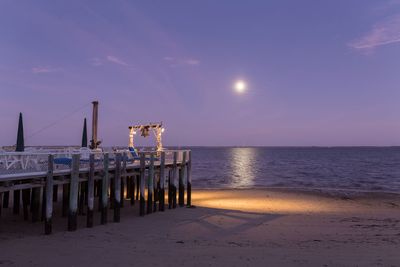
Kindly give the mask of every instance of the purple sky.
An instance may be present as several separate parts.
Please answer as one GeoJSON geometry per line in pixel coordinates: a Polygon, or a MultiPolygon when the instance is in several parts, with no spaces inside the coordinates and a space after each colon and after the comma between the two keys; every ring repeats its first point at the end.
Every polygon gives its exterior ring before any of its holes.
{"type": "MultiPolygon", "coordinates": [[[[0,0],[0,145],[11,145],[15,143],[18,112],[23,112],[27,145],[79,144],[84,116],[91,120],[91,105],[28,139],[32,134],[94,100],[100,100],[99,134],[105,145],[127,145],[128,125],[163,120],[166,127],[164,145],[400,145],[400,1],[339,0],[335,1],[255,1],[210,1],[24,1],[0,0]],[[231,87],[236,79],[244,79],[248,84],[248,91],[242,95],[236,94],[231,87]]],[[[137,145],[144,145],[151,141],[138,138],[137,145]]]]}

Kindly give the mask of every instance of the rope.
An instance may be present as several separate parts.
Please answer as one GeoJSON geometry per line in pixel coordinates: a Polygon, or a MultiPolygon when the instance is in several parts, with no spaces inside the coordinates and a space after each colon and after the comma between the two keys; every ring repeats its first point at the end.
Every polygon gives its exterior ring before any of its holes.
{"type": "Polygon", "coordinates": [[[80,111],[88,106],[92,104],[93,103],[88,103],[83,106],[79,107],[78,109],[74,110],[71,112],[63,116],[59,119],[51,123],[36,131],[32,133],[32,134],[25,138],[25,140],[26,140],[42,132],[47,129],[52,127],[62,121],[68,118],[79,111],[80,111]]]}

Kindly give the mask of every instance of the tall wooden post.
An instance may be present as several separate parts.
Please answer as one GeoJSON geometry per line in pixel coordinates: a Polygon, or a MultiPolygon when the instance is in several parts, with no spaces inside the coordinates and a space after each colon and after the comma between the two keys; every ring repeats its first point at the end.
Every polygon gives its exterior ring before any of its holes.
{"type": "Polygon", "coordinates": [[[148,185],[147,204],[147,214],[148,214],[152,213],[153,209],[154,183],[154,155],[155,154],[151,153],[150,158],[150,163],[148,175],[148,185]]]}
{"type": "Polygon", "coordinates": [[[124,205],[125,190],[129,191],[128,190],[128,188],[129,186],[127,182],[127,168],[126,170],[127,164],[127,157],[124,151],[122,154],[122,166],[121,175],[121,179],[120,202],[120,207],[122,208],[124,205]]]}
{"type": "Polygon", "coordinates": [[[45,197],[46,201],[45,228],[45,234],[47,235],[51,234],[52,230],[52,223],[53,203],[53,168],[54,170],[53,164],[54,156],[50,154],[49,156],[48,154],[48,168],[46,180],[45,190],[46,198],[45,197]]]}
{"type": "Polygon", "coordinates": [[[98,131],[98,101],[93,101],[92,104],[93,104],[92,123],[92,134],[91,147],[92,149],[96,149],[98,145],[98,135],[97,137],[98,131]]]}
{"type": "Polygon", "coordinates": [[[178,152],[176,151],[174,152],[173,161],[172,180],[171,184],[172,198],[172,208],[175,209],[177,205],[177,162],[178,152]]]}
{"type": "Polygon", "coordinates": [[[114,196],[114,222],[120,222],[120,217],[121,197],[121,155],[120,153],[116,153],[116,157],[114,183],[114,191],[115,189],[114,196]]]}
{"type": "Polygon", "coordinates": [[[94,170],[95,172],[94,165],[94,154],[90,154],[89,159],[89,173],[87,185],[88,187],[88,200],[87,219],[87,227],[91,228],[92,226],[93,228],[93,224],[94,204],[94,170]]]}
{"type": "Polygon", "coordinates": [[[144,216],[145,214],[145,155],[146,154],[142,153],[140,155],[140,216],[144,216]]]}
{"type": "Polygon", "coordinates": [[[70,183],[69,202],[68,226],[68,231],[75,231],[77,228],[77,215],[78,201],[79,179],[79,174],[80,156],[79,154],[75,154],[73,155],[72,156],[72,166],[70,183]]]}
{"type": "Polygon", "coordinates": [[[182,161],[180,166],[179,177],[179,206],[182,207],[184,206],[184,195],[185,191],[184,178],[185,173],[186,157],[186,151],[184,151],[183,154],[182,161]]]}
{"type": "Polygon", "coordinates": [[[161,152],[160,165],[160,188],[159,193],[160,191],[159,200],[159,209],[160,211],[164,211],[165,207],[165,152],[163,151],[161,152]]]}
{"type": "Polygon", "coordinates": [[[108,202],[108,197],[109,177],[109,171],[108,173],[109,167],[109,154],[105,152],[103,161],[103,168],[102,187],[101,185],[102,190],[101,195],[102,204],[101,213],[101,224],[106,224],[107,222],[108,202]]]}
{"type": "Polygon", "coordinates": [[[189,151],[188,154],[187,171],[187,206],[190,207],[191,207],[191,173],[192,155],[192,151],[189,151]]]}

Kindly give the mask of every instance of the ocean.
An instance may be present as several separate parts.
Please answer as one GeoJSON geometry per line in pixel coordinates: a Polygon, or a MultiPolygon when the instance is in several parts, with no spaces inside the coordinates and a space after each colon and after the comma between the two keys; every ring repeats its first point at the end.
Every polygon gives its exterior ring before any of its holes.
{"type": "Polygon", "coordinates": [[[365,191],[400,192],[400,147],[191,147],[192,153],[192,183],[195,188],[247,188],[268,187],[338,189],[347,189],[365,191]]]}

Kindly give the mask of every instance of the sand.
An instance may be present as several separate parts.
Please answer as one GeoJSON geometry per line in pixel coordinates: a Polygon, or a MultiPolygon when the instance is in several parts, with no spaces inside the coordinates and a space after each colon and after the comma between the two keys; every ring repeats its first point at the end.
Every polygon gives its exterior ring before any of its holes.
{"type": "MultiPolygon", "coordinates": [[[[400,196],[392,194],[362,194],[306,192],[289,190],[261,189],[257,190],[194,190],[192,199],[197,208],[181,208],[159,212],[140,218],[136,207],[127,206],[123,208],[120,223],[110,223],[89,229],[85,228],[85,217],[81,216],[77,232],[65,232],[67,221],[56,211],[53,234],[49,236],[43,235],[43,223],[24,223],[20,217],[7,214],[0,220],[0,266],[7,266],[400,266],[400,196]]],[[[100,219],[96,216],[97,225],[100,219]]]]}

